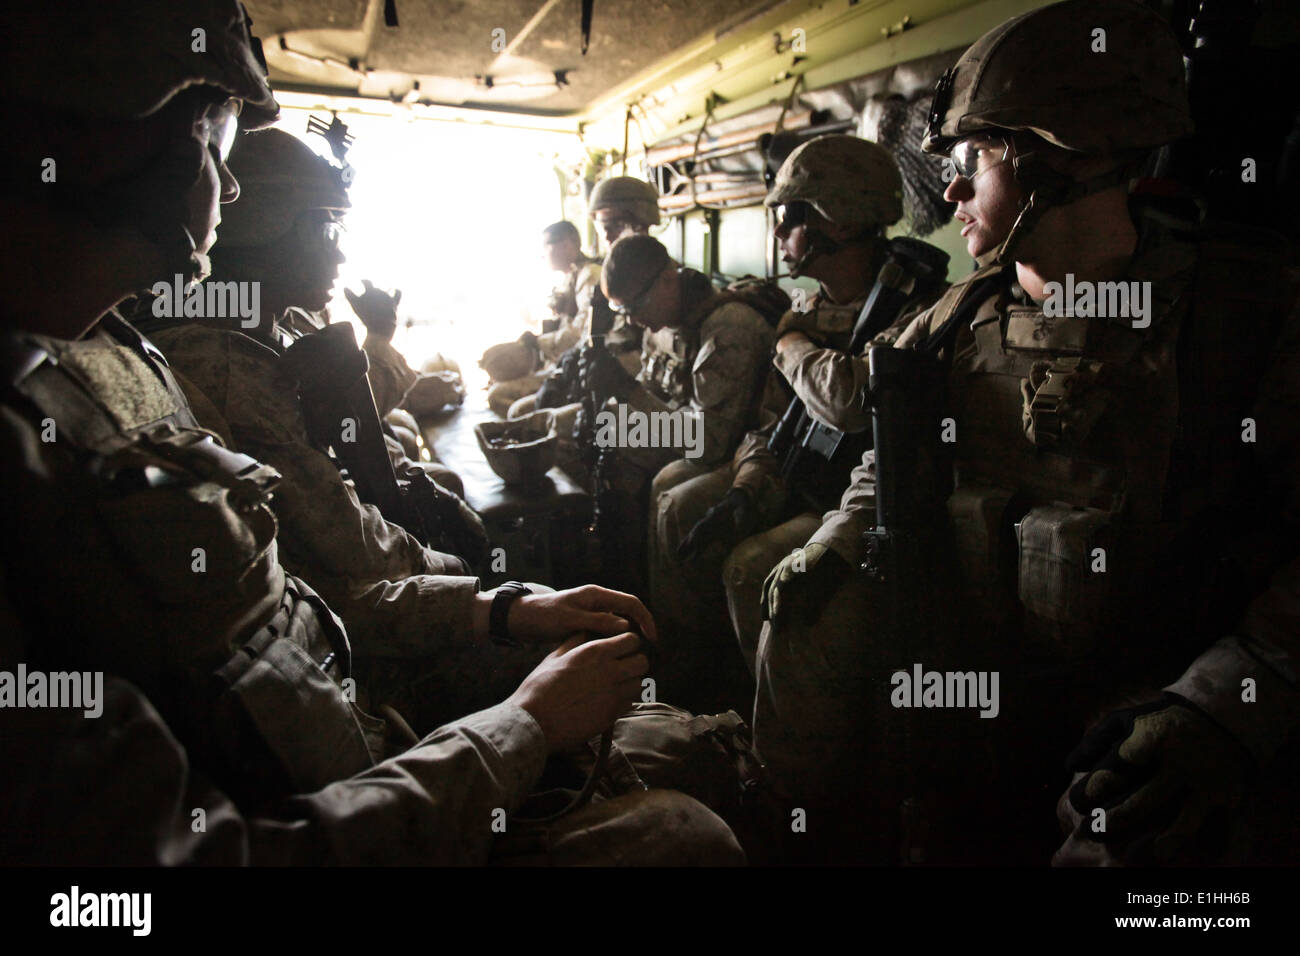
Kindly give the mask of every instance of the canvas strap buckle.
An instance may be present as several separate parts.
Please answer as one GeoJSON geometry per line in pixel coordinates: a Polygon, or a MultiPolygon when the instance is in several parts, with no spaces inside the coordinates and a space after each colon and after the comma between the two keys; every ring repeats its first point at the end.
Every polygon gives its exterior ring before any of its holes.
{"type": "Polygon", "coordinates": [[[1101,368],[1101,363],[1075,356],[1056,359],[1051,362],[1038,362],[1032,367],[1029,378],[1021,382],[1024,401],[1024,428],[1029,439],[1040,447],[1054,447],[1067,437],[1071,427],[1070,416],[1072,400],[1082,388],[1094,381],[1101,368]]]}
{"type": "Polygon", "coordinates": [[[200,431],[180,430],[164,422],[145,430],[139,434],[140,444],[147,453],[168,463],[178,466],[201,480],[215,483],[229,490],[232,506],[237,510],[246,511],[269,502],[273,491],[282,477],[277,470],[251,457],[222,447],[210,435],[200,431]]]}

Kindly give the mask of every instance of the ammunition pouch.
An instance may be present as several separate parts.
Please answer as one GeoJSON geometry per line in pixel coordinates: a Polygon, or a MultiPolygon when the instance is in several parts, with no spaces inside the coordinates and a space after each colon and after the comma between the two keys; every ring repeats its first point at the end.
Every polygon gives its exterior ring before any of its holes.
{"type": "Polygon", "coordinates": [[[224,448],[205,432],[178,429],[170,423],[161,423],[138,432],[136,444],[123,449],[111,457],[98,459],[91,467],[121,486],[126,474],[131,474],[142,487],[156,487],[174,482],[170,466],[175,466],[201,482],[210,482],[226,489],[231,507],[242,514],[269,503],[273,491],[281,477],[275,469],[243,454],[224,448]]]}
{"type": "Polygon", "coordinates": [[[1110,577],[1105,567],[1112,547],[1111,513],[1095,509],[1053,505],[1032,508],[1015,526],[1019,550],[1018,595],[1024,610],[1025,634],[1068,658],[1094,651],[1088,643],[1096,637],[1097,625],[1105,620],[1111,594],[1110,577]]]}
{"type": "Polygon", "coordinates": [[[1018,500],[1008,489],[971,484],[956,489],[946,503],[953,536],[953,544],[969,613],[983,623],[991,634],[1004,631],[1019,612],[1013,596],[1018,559],[1015,523],[1024,511],[1018,500]]]}

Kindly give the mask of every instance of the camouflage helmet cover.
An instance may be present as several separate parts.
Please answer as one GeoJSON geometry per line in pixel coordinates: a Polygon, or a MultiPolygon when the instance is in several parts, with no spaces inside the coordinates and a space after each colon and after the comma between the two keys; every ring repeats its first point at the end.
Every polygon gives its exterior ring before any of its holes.
{"type": "Polygon", "coordinates": [[[647,181],[628,176],[606,178],[595,185],[588,201],[589,213],[593,218],[596,211],[603,208],[615,209],[628,213],[643,226],[657,225],[660,221],[657,189],[647,181]]]}
{"type": "Polygon", "coordinates": [[[39,4],[8,4],[0,18],[0,60],[3,66],[5,96],[62,112],[115,119],[137,119],[151,115],[190,86],[212,86],[243,102],[242,125],[248,130],[272,123],[279,110],[268,84],[259,42],[252,38],[243,6],[233,0],[139,0],[129,3],[86,3],[81,0],[44,0],[39,4]]]}
{"type": "Polygon", "coordinates": [[[314,209],[341,211],[351,206],[341,172],[295,136],[278,129],[269,129],[240,136],[227,164],[241,188],[239,199],[223,208],[222,222],[218,231],[220,248],[265,246],[288,232],[302,213],[314,209]]]}
{"type": "Polygon", "coordinates": [[[1164,20],[1155,12],[1129,0],[1068,0],[1009,19],[978,39],[939,81],[922,149],[931,153],[947,153],[958,139],[990,127],[1031,131],[1059,147],[1090,154],[1159,147],[1189,133],[1192,129],[1181,50],[1164,20]]]}
{"type": "Polygon", "coordinates": [[[822,216],[835,224],[855,230],[892,225],[902,217],[902,179],[896,162],[889,151],[875,143],[854,136],[837,134],[818,137],[800,145],[783,161],[765,201],[769,207],[799,201],[807,202],[822,216]]]}

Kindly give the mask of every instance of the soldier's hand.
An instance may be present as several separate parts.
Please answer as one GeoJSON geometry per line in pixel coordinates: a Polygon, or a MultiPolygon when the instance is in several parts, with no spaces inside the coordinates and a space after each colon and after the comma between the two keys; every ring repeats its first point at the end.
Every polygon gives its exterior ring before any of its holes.
{"type": "Polygon", "coordinates": [[[585,391],[592,392],[603,401],[612,396],[624,400],[635,384],[635,380],[615,357],[605,349],[591,348],[583,350],[579,365],[579,374],[585,391]]]}
{"type": "Polygon", "coordinates": [[[743,488],[732,487],[722,499],[709,509],[690,531],[677,548],[676,554],[679,561],[689,560],[706,547],[716,541],[731,544],[749,535],[757,523],[757,515],[751,494],[743,488]]]}
{"type": "Polygon", "coordinates": [[[374,287],[370,280],[363,280],[364,291],[359,294],[345,288],[345,295],[354,312],[369,332],[386,341],[391,340],[395,332],[397,320],[397,307],[401,297],[401,290],[396,290],[391,294],[374,287]]]}
{"type": "Polygon", "coordinates": [[[776,621],[782,615],[798,617],[806,621],[815,621],[841,583],[849,568],[848,563],[833,550],[819,543],[814,542],[794,551],[774,568],[764,582],[762,596],[763,619],[776,621]]]}
{"type": "Polygon", "coordinates": [[[639,599],[632,595],[593,585],[587,585],[567,590],[519,597],[510,605],[506,625],[511,636],[519,640],[538,643],[565,640],[577,632],[589,632],[603,637],[638,629],[651,642],[657,642],[657,633],[652,616],[639,599]]]}
{"type": "Polygon", "coordinates": [[[1052,860],[1057,865],[1178,865],[1213,862],[1225,849],[1230,813],[1240,802],[1254,764],[1246,750],[1221,727],[1180,697],[1167,693],[1163,699],[1113,712],[1089,732],[1067,763],[1077,776],[1058,806],[1058,816],[1069,836],[1052,860]]]}
{"type": "MultiPolygon", "coordinates": [[[[634,633],[622,633],[612,637],[588,641],[584,635],[575,636],[552,652],[525,679],[508,701],[528,712],[538,722],[551,753],[579,745],[610,727],[639,697],[641,682],[648,670],[648,659],[641,651],[641,638],[634,633]]],[[[525,599],[517,599],[511,611],[525,599]]]]}

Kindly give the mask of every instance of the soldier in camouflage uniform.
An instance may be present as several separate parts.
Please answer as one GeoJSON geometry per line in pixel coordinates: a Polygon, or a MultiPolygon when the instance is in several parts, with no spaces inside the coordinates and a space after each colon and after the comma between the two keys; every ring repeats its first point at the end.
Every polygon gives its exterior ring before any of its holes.
{"type": "MultiPolygon", "coordinates": [[[[660,223],[657,191],[647,181],[628,176],[606,178],[595,185],[588,199],[588,214],[598,227],[607,245],[611,247],[621,237],[633,235],[648,235],[650,228],[660,223]]],[[[541,407],[558,407],[564,410],[558,414],[562,434],[570,428],[576,412],[577,393],[582,389],[577,374],[579,345],[575,344],[568,351],[554,358],[554,367],[539,381],[533,393],[520,398],[509,407],[506,416],[513,419],[530,413],[541,407]]],[[[619,359],[625,370],[634,375],[639,371],[642,330],[622,315],[615,315],[612,327],[604,335],[604,348],[619,359]]],[[[582,329],[589,328],[591,299],[589,295],[586,300],[587,313],[581,319],[582,329]]],[[[504,354],[518,356],[522,354],[515,349],[504,354]]]]}
{"type": "MultiPolygon", "coordinates": [[[[265,299],[259,323],[251,327],[244,320],[230,326],[278,349],[328,324],[327,304],[343,257],[338,245],[344,216],[351,205],[341,173],[288,133],[276,130],[236,142],[234,162],[238,165],[244,202],[226,213],[220,244],[213,251],[214,277],[259,282],[265,299]]],[[[422,378],[391,345],[397,322],[396,308],[401,292],[391,295],[364,281],[365,291],[359,296],[346,289],[348,302],[367,330],[362,346],[368,361],[367,375],[380,418],[397,408],[422,378]]],[[[401,473],[420,466],[435,480],[459,494],[460,479],[442,465],[409,461],[396,439],[387,442],[394,467],[401,473]]],[[[449,403],[460,397],[450,382],[443,395],[449,403]]]]}
{"type": "MultiPolygon", "coordinates": [[[[915,442],[950,445],[956,466],[946,513],[929,517],[947,543],[928,552],[928,566],[883,583],[856,575],[874,519],[875,472],[864,462],[842,502],[798,556],[782,562],[765,585],[766,625],[760,641],[754,723],[758,752],[801,806],[815,805],[839,835],[877,821],[876,859],[903,843],[909,859],[1044,859],[1052,835],[1043,828],[1060,758],[1090,707],[1117,696],[1117,682],[1160,671],[1174,650],[1202,640],[1234,600],[1218,552],[1202,563],[1204,530],[1224,524],[1216,514],[1243,471],[1242,421],[1294,297],[1294,274],[1261,267],[1250,274],[1261,284],[1248,290],[1224,280],[1250,263],[1285,260],[1278,240],[1244,243],[1130,195],[1126,184],[1149,150],[1184,136],[1191,128],[1179,47],[1161,17],[1132,2],[1061,3],[1009,20],[977,41],[939,83],[924,149],[950,155],[957,175],[947,191],[969,236],[997,236],[1000,223],[1013,223],[991,264],[954,286],[898,338],[897,347],[948,357],[946,419],[919,423],[915,442]],[[928,672],[1000,675],[1001,701],[987,720],[949,699],[920,711],[920,690],[899,696],[898,672],[910,676],[918,665],[928,672]],[[1136,308],[1044,307],[1070,283],[1098,290],[1125,281],[1136,308]],[[922,608],[923,620],[897,620],[897,607],[922,608]]],[[[1199,661],[1170,699],[1106,726],[1088,754],[1101,766],[1073,797],[1077,811],[1126,798],[1157,754],[1190,754],[1211,743],[1213,719],[1241,727],[1250,717],[1214,709],[1231,692],[1202,675],[1247,670],[1285,692],[1295,620],[1294,577],[1282,577],[1230,640],[1199,661]]],[[[1266,388],[1259,413],[1260,447],[1295,475],[1295,331],[1279,340],[1279,384],[1266,388]]],[[[1227,788],[1210,778],[1229,766],[1232,745],[1216,743],[1203,774],[1190,770],[1197,758],[1165,764],[1133,803],[1132,820],[1146,797],[1174,809],[1179,786],[1198,778],[1206,795],[1227,788]]],[[[1199,793],[1185,804],[1189,826],[1207,804],[1199,793]]],[[[1256,587],[1261,567],[1237,568],[1256,587]]]]}
{"type": "Polygon", "coordinates": [[[594,393],[625,407],[628,416],[670,413],[693,416],[698,447],[618,447],[618,478],[633,504],[632,524],[625,530],[628,554],[639,555],[646,521],[646,505],[651,479],[668,467],[683,479],[707,473],[732,455],[747,429],[756,424],[774,333],[759,311],[732,295],[716,292],[706,276],[673,263],[662,243],[646,235],[621,238],[611,249],[601,282],[614,310],[645,330],[640,369],[634,379],[608,350],[584,354],[583,377],[594,393]]]}
{"type": "MultiPolygon", "coordinates": [[[[778,209],[775,233],[791,275],[815,278],[821,287],[807,307],[785,313],[777,328],[775,367],[769,374],[762,427],[747,434],[730,462],[707,474],[681,481],[683,464],[669,466],[657,476],[652,493],[655,526],[652,547],[650,605],[678,639],[707,641],[710,634],[726,634],[722,589],[747,667],[752,671],[758,636],[761,584],[772,567],[815,532],[822,514],[834,507],[857,457],[799,473],[796,487],[788,487],[767,444],[794,391],[817,420],[846,432],[863,432],[871,423],[858,398],[866,381],[865,357],[846,354],[855,324],[887,253],[883,231],[902,217],[902,183],[895,161],[885,149],[855,136],[822,136],[798,147],[782,164],[766,203],[778,209]]],[[[872,340],[893,341],[911,314],[934,302],[938,287],[915,287],[901,314],[872,340]]],[[[727,652],[714,646],[711,657],[727,652]]]]}
{"type": "MultiPolygon", "coordinates": [[[[563,284],[554,290],[549,305],[552,317],[544,321],[542,334],[525,332],[519,343],[534,354],[533,363],[538,370],[507,381],[500,381],[489,390],[488,399],[489,407],[503,417],[507,416],[516,402],[535,393],[564,353],[579,343],[585,335],[593,294],[599,286],[600,263],[582,253],[579,233],[572,223],[561,221],[549,226],[542,232],[549,268],[563,275],[563,284]]],[[[521,406],[515,417],[535,409],[521,406]]]]}
{"type": "MultiPolygon", "coordinates": [[[[99,720],[64,709],[3,709],[0,855],[7,861],[78,863],[136,862],[481,863],[508,849],[492,828],[493,816],[515,814],[538,781],[548,754],[577,747],[607,726],[634,699],[647,663],[629,621],[653,638],[653,622],[635,599],[599,590],[523,596],[496,605],[467,581],[462,621],[469,639],[558,641],[577,630],[615,636],[562,644],[505,702],[447,724],[410,747],[347,698],[350,648],[345,630],[314,591],[279,564],[270,497],[275,470],[223,448],[201,429],[161,354],[113,312],[113,304],[165,275],[201,276],[215,233],[218,199],[233,201],[239,187],[224,166],[238,113],[250,128],[270,122],[277,110],[239,5],[222,0],[98,7],[55,0],[2,15],[0,46],[7,114],[16,132],[12,167],[34,175],[6,177],[0,220],[10,252],[3,260],[6,391],[0,405],[0,444],[4,451],[0,621],[4,623],[3,668],[105,671],[108,701],[99,720]],[[95,164],[61,163],[57,183],[40,181],[41,157],[89,156],[95,164]],[[206,810],[206,828],[192,827],[194,808],[206,810]]],[[[734,862],[742,858],[730,829],[700,804],[672,790],[648,790],[596,802],[543,829],[532,843],[555,861],[734,862]]]]}
{"type": "MultiPolygon", "coordinates": [[[[393,429],[400,425],[410,431],[410,439],[414,440],[419,427],[413,414],[431,414],[451,405],[461,406],[465,397],[463,382],[457,371],[417,372],[408,365],[404,356],[392,346],[397,324],[397,308],[401,298],[401,289],[390,292],[377,288],[368,280],[363,279],[363,292],[357,293],[345,288],[345,296],[354,313],[367,331],[361,347],[368,358],[368,376],[378,412],[393,429]]],[[[424,462],[420,465],[426,469],[432,478],[463,497],[463,486],[458,476],[440,464],[424,462]]],[[[406,447],[407,436],[402,436],[403,456],[418,462],[418,454],[406,447]]]]}
{"type": "MultiPolygon", "coordinates": [[[[214,281],[260,282],[263,315],[255,329],[239,329],[242,319],[200,318],[161,322],[150,317],[140,323],[185,383],[201,424],[225,438],[230,447],[272,465],[281,475],[272,505],[277,520],[280,555],[286,568],[309,581],[343,619],[353,644],[363,706],[395,705],[421,733],[508,692],[541,658],[538,650],[507,651],[445,639],[459,632],[428,627],[431,621],[457,621],[474,578],[455,580],[470,570],[461,557],[431,549],[359,497],[330,455],[310,438],[296,373],[286,357],[286,347],[303,337],[279,320],[285,313],[322,308],[341,257],[336,248],[336,217],[348,204],[337,170],[290,134],[271,129],[240,138],[229,163],[235,178],[248,174],[239,200],[223,215],[221,241],[213,252],[214,281]]],[[[394,439],[399,477],[410,466],[394,439]]],[[[479,519],[462,503],[456,502],[474,525],[479,519]]]]}

